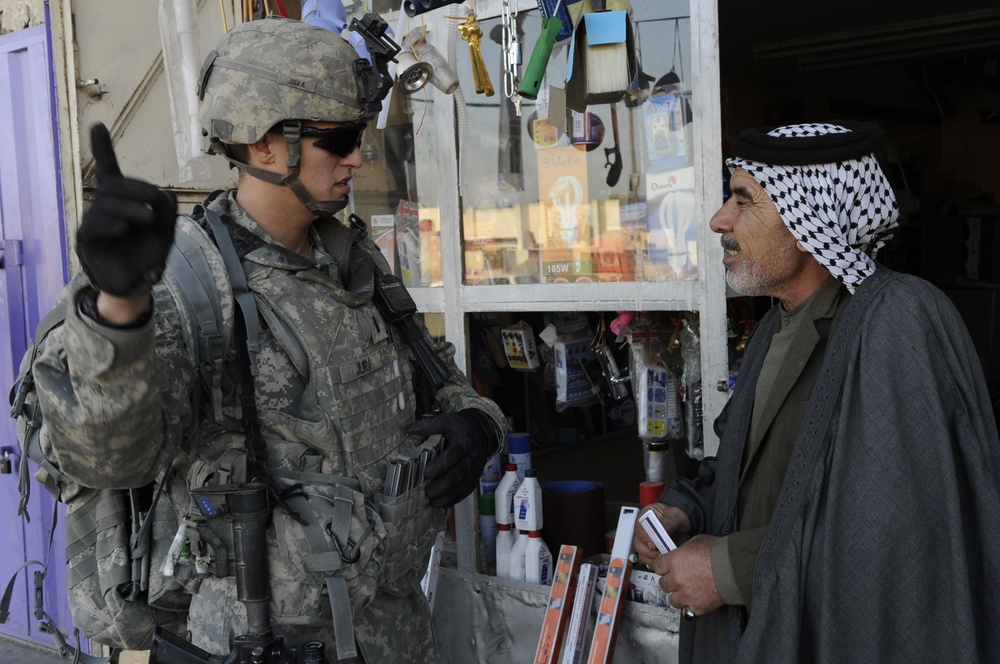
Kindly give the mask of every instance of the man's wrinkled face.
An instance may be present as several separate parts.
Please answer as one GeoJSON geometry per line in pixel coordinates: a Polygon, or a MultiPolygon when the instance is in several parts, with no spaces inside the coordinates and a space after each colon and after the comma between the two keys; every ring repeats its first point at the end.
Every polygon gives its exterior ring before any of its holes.
{"type": "Polygon", "coordinates": [[[764,295],[780,297],[800,272],[806,256],[796,245],[796,241],[782,221],[773,201],[757,180],[741,167],[732,173],[730,183],[732,195],[713,217],[710,223],[711,230],[722,235],[721,241],[725,254],[723,261],[727,271],[727,282],[735,291],[748,295],[764,295]]]}

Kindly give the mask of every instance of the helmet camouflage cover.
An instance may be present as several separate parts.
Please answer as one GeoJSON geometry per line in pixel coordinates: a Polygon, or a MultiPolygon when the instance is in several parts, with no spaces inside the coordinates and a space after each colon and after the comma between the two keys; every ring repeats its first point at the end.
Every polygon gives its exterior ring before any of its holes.
{"type": "Polygon", "coordinates": [[[228,32],[206,59],[202,69],[198,92],[201,102],[199,117],[202,128],[211,141],[210,153],[223,153],[222,144],[250,144],[256,142],[271,128],[283,120],[303,120],[354,123],[367,122],[372,116],[358,100],[358,83],[353,64],[360,56],[348,41],[327,29],[295,20],[270,17],[245,23],[228,32]]]}

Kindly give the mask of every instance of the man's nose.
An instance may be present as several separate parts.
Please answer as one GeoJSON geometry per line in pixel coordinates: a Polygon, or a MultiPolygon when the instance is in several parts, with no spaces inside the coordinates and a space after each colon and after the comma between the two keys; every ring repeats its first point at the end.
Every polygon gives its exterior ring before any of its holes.
{"type": "Polygon", "coordinates": [[[735,205],[732,196],[712,217],[710,221],[710,227],[713,232],[720,233],[730,232],[732,229],[732,216],[735,205]]]}

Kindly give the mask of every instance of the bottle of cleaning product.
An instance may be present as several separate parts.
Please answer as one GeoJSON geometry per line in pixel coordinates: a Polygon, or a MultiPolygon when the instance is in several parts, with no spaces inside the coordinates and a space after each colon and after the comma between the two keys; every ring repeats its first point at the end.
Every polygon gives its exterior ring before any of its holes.
{"type": "Polygon", "coordinates": [[[496,539],[498,531],[498,525],[496,521],[495,508],[495,497],[493,493],[481,494],[479,501],[480,529],[480,536],[482,540],[484,549],[484,556],[488,565],[495,565],[496,539]]]}
{"type": "Polygon", "coordinates": [[[516,527],[520,530],[528,531],[541,530],[543,526],[542,501],[542,492],[534,469],[527,469],[524,479],[517,490],[514,499],[514,519],[516,527]]]}
{"type": "Polygon", "coordinates": [[[521,581],[525,581],[525,555],[529,537],[527,531],[518,530],[516,538],[510,552],[509,559],[509,578],[512,580],[521,581]]]}
{"type": "Polygon", "coordinates": [[[536,584],[549,585],[552,581],[553,556],[542,538],[540,530],[531,530],[529,536],[524,555],[525,575],[525,581],[536,584]]]}
{"type": "Polygon", "coordinates": [[[516,464],[518,477],[523,480],[525,471],[532,467],[531,456],[531,438],[529,433],[512,433],[507,436],[508,452],[508,458],[509,462],[516,464]]]}
{"type": "Polygon", "coordinates": [[[487,461],[480,479],[480,494],[494,493],[501,477],[501,472],[500,455],[496,454],[487,461]]]}
{"type": "Polygon", "coordinates": [[[496,520],[498,524],[514,524],[514,499],[521,482],[517,472],[517,467],[513,462],[505,465],[505,473],[499,483],[495,492],[495,504],[496,520]]]}
{"type": "Polygon", "coordinates": [[[510,556],[516,537],[515,532],[511,524],[505,523],[497,524],[498,530],[496,537],[496,546],[495,550],[496,562],[496,577],[504,579],[510,579],[510,556]]]}

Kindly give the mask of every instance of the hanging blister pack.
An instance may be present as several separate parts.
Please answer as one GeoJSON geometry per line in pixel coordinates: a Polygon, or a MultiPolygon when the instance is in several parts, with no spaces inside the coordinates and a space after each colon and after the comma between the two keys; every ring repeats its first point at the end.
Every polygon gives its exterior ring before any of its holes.
{"type": "Polygon", "coordinates": [[[666,361],[669,355],[670,338],[657,330],[644,329],[630,332],[630,343],[631,373],[636,404],[639,437],[650,442],[676,439],[683,435],[683,423],[679,399],[679,380],[677,374],[666,361]]]}
{"type": "Polygon", "coordinates": [[[683,380],[681,384],[684,405],[685,435],[687,443],[686,452],[691,458],[700,460],[704,457],[703,416],[703,396],[700,361],[700,337],[696,321],[685,320],[679,334],[681,345],[681,352],[684,362],[683,380]]]}

